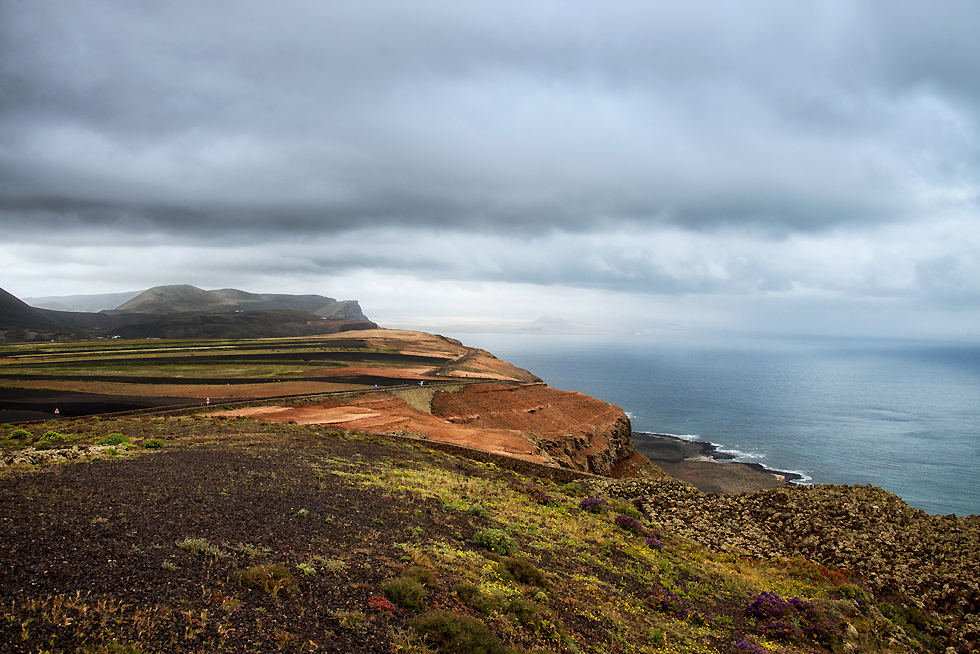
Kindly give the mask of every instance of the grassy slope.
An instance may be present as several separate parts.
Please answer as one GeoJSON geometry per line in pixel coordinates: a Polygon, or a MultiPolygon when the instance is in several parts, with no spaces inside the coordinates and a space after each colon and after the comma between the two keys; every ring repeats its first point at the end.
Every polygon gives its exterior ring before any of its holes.
{"type": "MultiPolygon", "coordinates": [[[[166,418],[90,419],[35,426],[29,433],[0,429],[6,462],[75,452],[72,463],[12,463],[0,478],[2,517],[0,560],[0,639],[14,651],[89,652],[317,651],[333,644],[343,651],[433,652],[442,637],[441,651],[695,652],[772,651],[913,651],[922,645],[940,652],[946,644],[976,651],[976,639],[950,630],[955,618],[914,610],[916,599],[888,597],[866,579],[780,551],[773,557],[705,546],[669,509],[709,498],[681,483],[653,487],[589,478],[565,486],[428,450],[424,441],[398,441],[313,427],[187,416],[166,418]],[[769,611],[787,610],[786,616],[752,617],[744,610],[762,591],[810,601],[796,610],[770,597],[769,611]],[[593,514],[579,507],[585,496],[601,496],[605,510],[593,514]],[[112,434],[124,434],[125,443],[84,450],[112,434]],[[450,638],[481,640],[454,646],[450,638]],[[472,620],[460,626],[449,616],[472,620]],[[50,449],[35,453],[30,442],[50,449]],[[636,525],[619,515],[638,516],[636,525]]],[[[701,537],[734,524],[720,516],[699,526],[701,537]]],[[[797,520],[815,519],[800,505],[797,520]]]]}

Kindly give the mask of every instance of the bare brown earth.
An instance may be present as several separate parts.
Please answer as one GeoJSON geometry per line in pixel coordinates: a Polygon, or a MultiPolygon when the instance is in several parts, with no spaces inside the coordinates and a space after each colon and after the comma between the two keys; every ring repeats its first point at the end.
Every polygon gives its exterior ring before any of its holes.
{"type": "Polygon", "coordinates": [[[628,418],[620,408],[581,394],[557,390],[540,383],[527,384],[480,384],[460,385],[443,392],[432,387],[382,393],[368,393],[358,397],[329,399],[312,404],[248,407],[221,413],[230,416],[246,416],[269,421],[329,425],[348,430],[392,434],[413,434],[531,461],[605,475],[614,475],[618,464],[625,459],[637,458],[632,443],[628,418]]]}

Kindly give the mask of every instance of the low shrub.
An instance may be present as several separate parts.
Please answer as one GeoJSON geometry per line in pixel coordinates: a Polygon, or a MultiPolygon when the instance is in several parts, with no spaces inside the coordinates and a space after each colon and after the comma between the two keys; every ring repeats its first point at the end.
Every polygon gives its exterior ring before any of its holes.
{"type": "Polygon", "coordinates": [[[941,627],[921,610],[913,606],[907,606],[885,602],[881,602],[876,605],[884,617],[903,629],[909,637],[914,639],[929,649],[934,649],[935,641],[927,632],[937,632],[941,627]]]}
{"type": "Polygon", "coordinates": [[[382,595],[377,595],[369,597],[368,604],[372,609],[383,612],[394,612],[397,608],[392,602],[382,595]]]}
{"type": "Polygon", "coordinates": [[[98,445],[117,445],[127,443],[129,442],[129,438],[124,434],[115,432],[107,435],[100,439],[95,443],[98,445]]]}
{"type": "Polygon", "coordinates": [[[757,619],[762,619],[783,617],[792,611],[792,607],[787,600],[774,593],[763,591],[754,597],[752,601],[745,609],[746,614],[757,619]]]}
{"type": "Polygon", "coordinates": [[[63,434],[59,432],[51,430],[46,432],[39,438],[37,442],[41,443],[59,440],[62,441],[68,438],[63,434]]]}
{"type": "Polygon", "coordinates": [[[236,553],[253,558],[271,553],[271,549],[266,547],[252,545],[247,543],[240,543],[233,548],[236,553]]]}
{"type": "Polygon", "coordinates": [[[240,584],[256,588],[276,597],[280,595],[294,595],[297,591],[296,583],[288,568],[279,564],[264,564],[251,567],[239,573],[236,578],[240,584]]]}
{"type": "Polygon", "coordinates": [[[524,558],[516,558],[506,557],[501,560],[498,567],[498,571],[507,573],[511,578],[520,583],[541,588],[547,587],[547,579],[544,573],[539,569],[530,561],[524,558]]]}
{"type": "Polygon", "coordinates": [[[532,499],[539,504],[546,506],[550,506],[556,504],[558,504],[558,500],[546,493],[542,491],[531,495],[532,499]]]}
{"type": "Polygon", "coordinates": [[[344,571],[347,567],[347,563],[339,559],[326,559],[318,556],[315,560],[319,563],[322,571],[334,574],[344,571]]]}
{"type": "Polygon", "coordinates": [[[35,448],[39,450],[54,448],[65,445],[77,439],[76,437],[66,435],[56,431],[48,431],[38,438],[34,444],[35,448]]]}
{"type": "Polygon", "coordinates": [[[642,517],[638,509],[630,503],[619,503],[611,508],[618,513],[638,520],[642,517]]]}
{"type": "Polygon", "coordinates": [[[607,507],[604,501],[597,497],[589,497],[582,500],[579,504],[580,509],[591,513],[602,514],[607,511],[607,507]]]}
{"type": "Polygon", "coordinates": [[[514,599],[507,603],[506,612],[514,621],[523,626],[533,626],[540,621],[542,613],[546,613],[546,607],[519,599],[514,599]]]}
{"type": "Polygon", "coordinates": [[[368,619],[365,613],[358,610],[352,611],[340,611],[334,614],[341,628],[353,631],[363,631],[368,626],[368,619]]]}
{"type": "Polygon", "coordinates": [[[862,588],[855,584],[851,583],[846,583],[839,586],[837,589],[841,596],[846,599],[853,599],[866,601],[869,599],[867,594],[862,588]]]}
{"type": "Polygon", "coordinates": [[[454,587],[454,591],[461,602],[466,606],[472,609],[488,615],[501,609],[498,598],[485,592],[472,583],[464,582],[454,587]]]}
{"type": "Polygon", "coordinates": [[[757,643],[751,641],[744,638],[738,638],[732,645],[732,651],[736,654],[768,654],[767,650],[757,643]]]}
{"type": "Polygon", "coordinates": [[[400,576],[403,577],[415,580],[427,587],[435,587],[436,583],[436,579],[434,574],[430,569],[418,566],[407,568],[401,572],[400,576]]]}
{"type": "Polygon", "coordinates": [[[387,583],[382,587],[385,592],[391,599],[396,604],[404,608],[416,610],[423,607],[428,592],[418,580],[407,577],[399,577],[387,583]]]}
{"type": "Polygon", "coordinates": [[[508,603],[506,610],[508,617],[517,624],[526,628],[533,630],[535,634],[544,639],[556,642],[561,639],[561,625],[546,607],[515,598],[508,603]]]}
{"type": "Polygon", "coordinates": [[[774,593],[763,592],[756,595],[745,609],[745,614],[758,620],[757,629],[759,633],[767,638],[787,642],[798,642],[802,639],[819,642],[829,647],[837,645],[843,640],[840,628],[835,624],[812,603],[797,597],[787,600],[774,593]]]}
{"type": "Polygon", "coordinates": [[[455,467],[467,476],[479,476],[479,469],[475,467],[465,463],[461,462],[457,462],[455,467]]]}
{"type": "Polygon", "coordinates": [[[34,437],[33,433],[25,429],[19,428],[21,429],[16,429],[8,434],[7,434],[6,438],[10,440],[17,440],[30,439],[34,437]]]}
{"type": "Polygon", "coordinates": [[[489,516],[489,511],[480,504],[474,503],[467,509],[467,513],[474,516],[479,517],[485,517],[489,516]]]}
{"type": "Polygon", "coordinates": [[[626,531],[638,535],[644,535],[645,531],[641,523],[634,517],[620,514],[615,519],[615,524],[626,531]]]}
{"type": "Polygon", "coordinates": [[[411,623],[412,628],[430,645],[442,654],[509,654],[509,650],[504,646],[497,636],[491,633],[484,622],[478,619],[445,611],[434,611],[416,617],[411,623]]]}
{"type": "Polygon", "coordinates": [[[143,441],[141,445],[145,448],[162,448],[163,444],[162,440],[157,438],[151,438],[143,441]]]}
{"type": "Polygon", "coordinates": [[[227,557],[228,553],[222,550],[205,539],[197,538],[185,538],[184,540],[176,543],[177,547],[191,554],[200,558],[210,558],[215,559],[227,557]]]}
{"type": "Polygon", "coordinates": [[[496,554],[507,556],[514,554],[518,551],[517,543],[510,535],[503,531],[498,529],[485,529],[476,533],[472,539],[473,543],[484,547],[496,554]]]}

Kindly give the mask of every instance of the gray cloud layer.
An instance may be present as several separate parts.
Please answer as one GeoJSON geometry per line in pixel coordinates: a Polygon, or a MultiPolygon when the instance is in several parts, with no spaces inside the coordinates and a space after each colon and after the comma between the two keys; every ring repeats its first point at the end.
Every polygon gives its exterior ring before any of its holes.
{"type": "MultiPolygon", "coordinates": [[[[279,253],[266,278],[284,278],[298,270],[325,278],[365,269],[445,281],[556,285],[634,293],[891,297],[976,308],[980,287],[976,252],[980,251],[980,5],[974,2],[635,3],[283,2],[135,3],[119,0],[78,3],[0,0],[0,223],[8,253],[32,290],[45,278],[24,254],[54,233],[78,246],[105,245],[119,256],[151,239],[174,255],[180,248],[246,247],[256,241],[279,253]]],[[[160,280],[198,282],[161,269],[160,280]]]]}

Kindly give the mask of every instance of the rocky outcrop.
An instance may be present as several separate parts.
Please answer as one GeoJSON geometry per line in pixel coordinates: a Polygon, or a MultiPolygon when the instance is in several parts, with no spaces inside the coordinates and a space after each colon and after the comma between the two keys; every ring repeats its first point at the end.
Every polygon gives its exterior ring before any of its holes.
{"type": "Polygon", "coordinates": [[[911,507],[897,496],[874,486],[797,486],[770,490],[748,495],[708,495],[677,479],[659,480],[589,481],[590,490],[629,500],[665,531],[737,557],[805,559],[827,567],[828,575],[839,569],[867,580],[877,597],[900,597],[921,612],[921,630],[961,645],[960,651],[976,651],[980,640],[980,516],[963,517],[931,515],[911,507]]]}
{"type": "Polygon", "coordinates": [[[634,449],[630,422],[623,409],[580,393],[557,390],[543,384],[508,385],[498,384],[468,385],[455,393],[437,393],[432,399],[432,413],[451,423],[479,429],[513,431],[527,439],[538,456],[555,465],[605,476],[655,474],[659,471],[634,449]]]}

